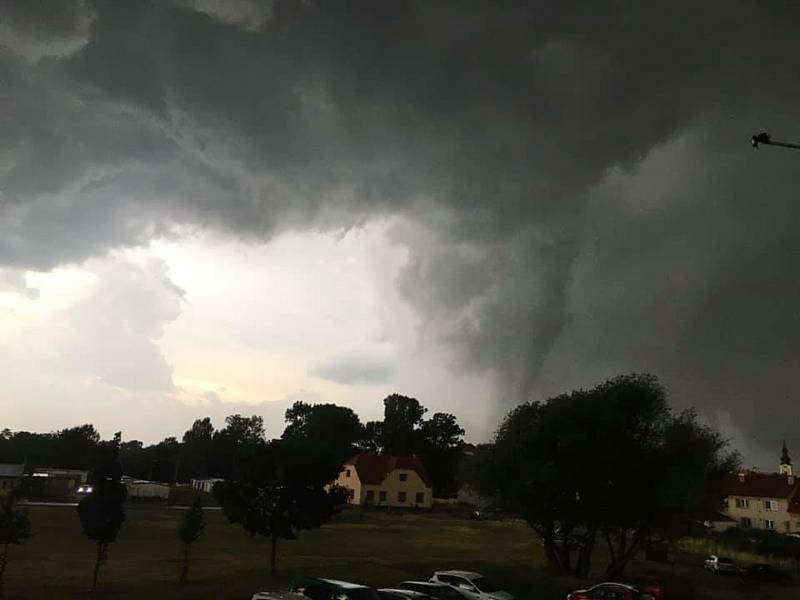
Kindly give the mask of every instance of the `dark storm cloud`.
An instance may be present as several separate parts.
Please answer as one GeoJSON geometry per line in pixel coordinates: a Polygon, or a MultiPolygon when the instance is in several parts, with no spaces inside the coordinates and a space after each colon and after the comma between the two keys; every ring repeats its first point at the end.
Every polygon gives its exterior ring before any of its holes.
{"type": "MultiPolygon", "coordinates": [[[[662,373],[678,404],[692,402],[709,412],[724,408],[740,427],[750,427],[771,445],[800,414],[790,400],[800,392],[790,373],[796,369],[798,291],[792,265],[798,249],[796,198],[800,158],[767,148],[754,155],[745,144],[750,134],[765,126],[799,138],[796,31],[800,9],[795,3],[598,1],[591,4],[563,2],[427,2],[203,1],[143,2],[97,1],[83,7],[93,20],[88,44],[31,61],[23,46],[10,44],[0,59],[0,75],[7,91],[0,99],[7,124],[0,133],[0,261],[6,265],[43,269],[170,233],[179,225],[223,228],[240,236],[262,239],[283,228],[346,228],[376,215],[401,214],[413,224],[393,233],[412,253],[399,283],[430,336],[453,344],[458,369],[489,369],[498,375],[504,402],[637,368],[662,373]],[[785,412],[778,422],[752,410],[755,403],[785,412]]],[[[15,16],[9,22],[24,39],[32,22],[15,16]]],[[[3,2],[3,15],[17,15],[21,2],[3,2]]]]}

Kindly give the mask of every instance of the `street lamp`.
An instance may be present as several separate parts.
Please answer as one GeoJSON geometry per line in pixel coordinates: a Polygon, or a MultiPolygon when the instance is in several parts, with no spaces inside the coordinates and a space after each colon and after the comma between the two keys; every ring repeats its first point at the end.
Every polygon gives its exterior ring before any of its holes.
{"type": "Polygon", "coordinates": [[[789,143],[785,142],[773,141],[769,133],[765,132],[752,136],[751,141],[753,148],[758,149],[759,145],[763,144],[766,145],[780,146],[795,149],[800,149],[800,144],[789,143]]]}

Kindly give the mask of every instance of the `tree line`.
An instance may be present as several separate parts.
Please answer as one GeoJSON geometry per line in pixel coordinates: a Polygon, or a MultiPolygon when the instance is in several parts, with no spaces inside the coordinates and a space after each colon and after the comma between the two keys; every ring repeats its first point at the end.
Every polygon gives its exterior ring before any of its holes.
{"type": "MultiPolygon", "coordinates": [[[[709,519],[723,504],[722,477],[739,467],[739,459],[718,432],[702,424],[693,410],[671,411],[664,388],[653,375],[635,374],[617,377],[588,390],[583,389],[515,407],[502,420],[492,441],[477,447],[461,465],[458,477],[504,513],[522,517],[541,540],[547,560],[560,572],[587,578],[598,545],[606,548],[605,576],[619,579],[630,560],[642,549],[696,532],[697,522],[709,519]]],[[[197,464],[173,467],[224,476],[213,488],[228,521],[242,526],[251,536],[260,535],[271,540],[270,568],[275,568],[278,541],[295,539],[299,531],[322,526],[345,500],[345,491],[330,485],[355,449],[422,455],[443,489],[454,489],[463,432],[452,415],[437,413],[425,420],[425,409],[415,399],[393,394],[384,400],[384,420],[363,425],[352,410],[330,404],[295,403],[286,413],[286,427],[280,439],[266,440],[261,417],[229,416],[223,429],[214,431],[209,419],[198,419],[182,438],[176,460],[190,455],[197,464]]],[[[125,445],[118,434],[109,442],[95,441],[94,493],[81,501],[78,510],[84,532],[97,543],[94,581],[124,520],[124,487],[120,485],[125,445]]],[[[10,504],[0,518],[0,542],[4,567],[9,543],[18,543],[31,532],[10,504]]],[[[182,580],[187,575],[190,546],[203,531],[202,509],[198,505],[186,512],[179,534],[185,546],[182,580]]],[[[46,435],[47,444],[65,444],[64,440],[94,439],[92,427],[46,435]]],[[[13,443],[17,435],[3,436],[3,444],[13,443]]],[[[75,443],[74,456],[87,443],[75,443]]],[[[30,445],[30,433],[20,439],[30,445]]]]}
{"type": "MultiPolygon", "coordinates": [[[[363,424],[352,409],[332,404],[310,404],[296,401],[285,413],[285,428],[281,438],[288,442],[302,438],[315,441],[317,458],[340,465],[358,451],[372,451],[400,455],[420,455],[428,471],[437,497],[452,497],[457,492],[456,471],[464,433],[453,414],[435,413],[425,420],[426,410],[416,398],[393,394],[384,399],[384,419],[363,424]]],[[[134,478],[173,483],[200,478],[228,478],[233,474],[236,457],[242,447],[266,437],[263,417],[234,414],[227,417],[224,426],[217,430],[209,417],[197,419],[181,438],[169,437],[156,444],[146,445],[138,440],[119,441],[119,453],[123,474],[134,478]]],[[[13,432],[7,429],[0,432],[0,463],[26,463],[29,468],[46,467],[93,470],[102,445],[99,433],[90,423],[49,433],[13,432]]]]}

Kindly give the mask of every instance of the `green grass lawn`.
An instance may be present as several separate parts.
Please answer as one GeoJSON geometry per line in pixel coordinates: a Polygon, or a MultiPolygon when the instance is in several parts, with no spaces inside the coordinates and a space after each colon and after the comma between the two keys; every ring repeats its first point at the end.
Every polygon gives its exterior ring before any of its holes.
{"type": "MultiPolygon", "coordinates": [[[[128,504],[128,518],[102,572],[98,598],[150,600],[173,599],[249,599],[255,590],[284,588],[297,575],[327,576],[384,587],[408,579],[426,579],[438,568],[467,568],[482,572],[516,594],[520,600],[564,600],[567,591],[588,583],[556,577],[546,566],[541,546],[530,527],[516,520],[472,521],[459,511],[411,512],[346,510],[322,529],[300,532],[299,540],[279,543],[278,571],[273,578],[269,573],[269,541],[261,538],[252,539],[238,527],[229,525],[219,511],[206,511],[208,528],[194,547],[189,583],[177,585],[182,550],[174,532],[182,512],[154,505],[128,504]]],[[[29,511],[35,535],[19,547],[12,547],[6,577],[8,599],[20,600],[87,598],[95,547],[81,533],[76,508],[31,507],[29,511]]],[[[797,588],[752,588],[735,590],[734,600],[786,600],[800,597],[797,588]]],[[[683,565],[699,565],[708,549],[688,540],[682,546],[679,559],[683,565]]],[[[668,568],[664,578],[681,599],[727,597],[716,592],[706,596],[692,594],[686,580],[671,580],[668,568]]],[[[695,566],[693,578],[707,586],[717,581],[695,566]]],[[[600,571],[604,565],[605,551],[598,547],[593,565],[600,571]]]]}
{"type": "MultiPolygon", "coordinates": [[[[180,569],[180,548],[175,532],[180,511],[156,506],[128,505],[128,517],[102,571],[99,598],[152,599],[249,599],[254,590],[285,585],[296,575],[319,575],[384,586],[406,579],[428,578],[436,568],[474,568],[518,592],[520,598],[563,598],[571,583],[545,574],[543,553],[532,530],[522,523],[510,521],[471,521],[454,512],[411,513],[347,510],[321,529],[301,532],[298,540],[279,543],[278,571],[273,578],[268,574],[269,541],[259,538],[251,539],[239,527],[229,525],[220,512],[206,511],[208,529],[194,547],[189,582],[182,586],[175,583],[180,569]]],[[[35,535],[20,547],[12,547],[6,576],[8,598],[45,599],[86,597],[92,571],[94,546],[82,535],[75,508],[33,507],[29,510],[35,535]]]]}

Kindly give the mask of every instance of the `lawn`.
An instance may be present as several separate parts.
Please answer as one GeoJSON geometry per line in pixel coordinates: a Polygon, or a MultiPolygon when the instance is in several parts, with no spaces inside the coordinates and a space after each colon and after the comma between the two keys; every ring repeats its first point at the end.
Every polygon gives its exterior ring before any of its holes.
{"type": "MultiPolygon", "coordinates": [[[[176,583],[180,568],[180,546],[174,532],[182,512],[157,505],[128,504],[128,518],[102,572],[98,598],[150,600],[173,599],[249,599],[255,590],[284,588],[296,575],[328,576],[382,587],[407,579],[427,579],[436,568],[467,568],[482,572],[516,594],[520,600],[564,600],[567,591],[587,584],[554,576],[545,565],[541,546],[530,528],[517,520],[472,521],[459,511],[414,512],[346,510],[322,529],[300,532],[299,540],[279,543],[278,570],[274,577],[269,575],[269,541],[259,538],[252,539],[238,527],[229,525],[219,511],[206,511],[208,527],[194,548],[189,582],[183,586],[176,583]]],[[[19,600],[86,598],[93,566],[94,546],[82,535],[75,507],[30,507],[35,536],[12,550],[6,576],[8,599],[19,600]]],[[[681,600],[716,598],[758,600],[786,600],[799,597],[798,588],[742,587],[735,580],[715,578],[698,567],[707,548],[693,548],[688,540],[682,548],[680,564],[657,571],[681,600]]],[[[604,552],[599,547],[594,561],[597,569],[603,567],[604,552]]],[[[633,564],[630,571],[656,568],[633,564]]]]}
{"type": "MultiPolygon", "coordinates": [[[[160,506],[129,505],[127,519],[103,569],[99,597],[126,599],[249,599],[254,590],[284,586],[297,574],[320,575],[384,586],[403,580],[428,578],[435,568],[474,568],[516,591],[520,598],[562,598],[571,584],[546,575],[541,548],[531,530],[522,523],[511,521],[471,521],[456,512],[386,512],[347,510],[322,529],[300,532],[298,540],[279,543],[278,571],[273,578],[268,574],[269,542],[260,538],[252,539],[239,528],[228,524],[220,512],[207,510],[208,529],[194,547],[189,582],[181,587],[176,582],[180,567],[180,547],[174,532],[181,512],[160,506]]],[[[6,577],[8,598],[31,600],[86,597],[93,564],[94,546],[81,534],[76,509],[60,507],[30,507],[30,513],[35,535],[21,546],[12,548],[6,577]]]]}

